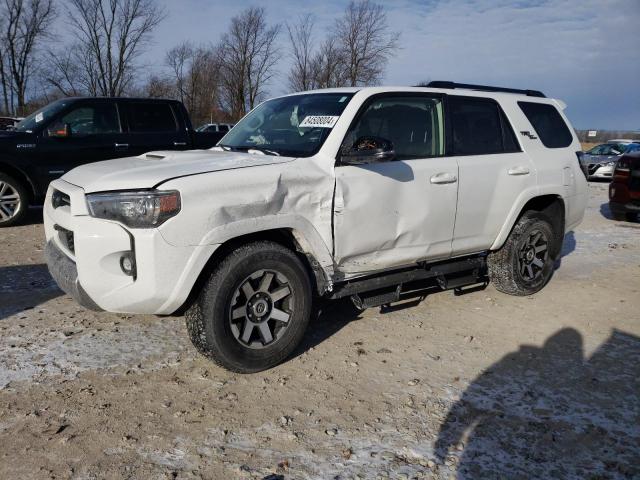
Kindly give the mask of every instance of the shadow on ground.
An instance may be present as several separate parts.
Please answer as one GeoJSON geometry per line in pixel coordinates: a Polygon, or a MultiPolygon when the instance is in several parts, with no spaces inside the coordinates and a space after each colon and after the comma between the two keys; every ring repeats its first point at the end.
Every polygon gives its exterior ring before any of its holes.
{"type": "MultiPolygon", "coordinates": [[[[609,203],[607,202],[600,205],[600,212],[602,216],[610,220],[616,220],[613,214],[610,209],[609,203]]],[[[617,220],[622,221],[626,220],[626,222],[631,223],[640,223],[640,215],[636,214],[627,214],[626,218],[624,217],[617,220]]]]}
{"type": "Polygon", "coordinates": [[[566,233],[564,239],[560,255],[557,259],[554,265],[554,271],[560,268],[562,263],[562,259],[567,256],[571,254],[576,248],[576,241],[575,236],[573,231],[571,231],[566,233]]]}
{"type": "MultiPolygon", "coordinates": [[[[291,358],[295,358],[323,342],[335,334],[352,321],[360,320],[363,312],[357,309],[350,299],[346,297],[338,300],[324,301],[317,307],[316,313],[311,320],[301,343],[294,352],[291,358]]],[[[421,285],[419,289],[401,294],[400,300],[391,304],[378,307],[380,314],[385,314],[415,307],[425,300],[429,295],[442,292],[440,288],[433,285],[421,285]]],[[[467,290],[461,294],[482,290],[486,287],[486,283],[467,290]]]]}
{"type": "Polygon", "coordinates": [[[470,384],[459,401],[454,404],[440,430],[435,449],[440,465],[451,463],[451,456],[458,457],[457,479],[530,478],[611,479],[640,478],[640,338],[617,330],[589,357],[585,359],[582,337],[575,329],[558,330],[541,348],[524,345],[487,369],[470,384]]]}
{"type": "Polygon", "coordinates": [[[64,293],[59,289],[50,275],[46,265],[42,264],[30,265],[8,266],[0,267],[0,320],[24,310],[32,308],[53,298],[60,297],[64,293]]]}
{"type": "Polygon", "coordinates": [[[600,205],[600,212],[603,217],[610,220],[614,220],[614,218],[609,206],[609,202],[605,202],[600,205]]]}
{"type": "Polygon", "coordinates": [[[295,350],[291,358],[295,358],[323,342],[335,334],[350,322],[360,319],[361,312],[356,309],[348,298],[343,299],[330,302],[324,302],[317,306],[316,312],[312,319],[300,345],[295,350]]]}

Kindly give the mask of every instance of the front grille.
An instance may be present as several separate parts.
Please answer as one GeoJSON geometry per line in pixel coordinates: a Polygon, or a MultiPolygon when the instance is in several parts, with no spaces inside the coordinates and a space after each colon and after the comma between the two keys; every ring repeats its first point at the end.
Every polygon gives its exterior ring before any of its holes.
{"type": "Polygon", "coordinates": [[[58,190],[54,190],[52,196],[52,205],[54,209],[64,206],[70,206],[70,196],[58,190]]]}
{"type": "Polygon", "coordinates": [[[589,175],[593,175],[598,169],[601,165],[599,164],[589,164],[588,167],[588,171],[589,175]]]}
{"type": "Polygon", "coordinates": [[[58,225],[55,225],[54,228],[58,233],[58,237],[63,246],[64,246],[73,254],[75,254],[74,234],[73,232],[62,227],[58,225]]]}

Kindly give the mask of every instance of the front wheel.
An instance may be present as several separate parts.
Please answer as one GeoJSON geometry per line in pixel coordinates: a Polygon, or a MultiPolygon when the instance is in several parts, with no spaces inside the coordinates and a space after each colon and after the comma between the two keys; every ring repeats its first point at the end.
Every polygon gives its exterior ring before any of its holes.
{"type": "Polygon", "coordinates": [[[276,243],[266,241],[248,244],[235,250],[224,259],[210,276],[198,299],[186,313],[186,324],[193,344],[202,353],[224,368],[241,373],[253,373],[273,367],[287,358],[301,341],[309,321],[311,309],[311,286],[305,267],[294,252],[276,243]]]}
{"type": "Polygon", "coordinates": [[[504,293],[521,296],[534,294],[543,288],[549,280],[553,272],[555,257],[555,252],[559,250],[556,239],[558,238],[553,229],[552,223],[546,216],[533,212],[527,212],[519,219],[505,243],[500,250],[491,253],[488,257],[487,261],[489,277],[496,289],[504,293]]]}
{"type": "Polygon", "coordinates": [[[0,228],[14,225],[20,222],[26,214],[28,207],[28,194],[24,186],[13,178],[0,172],[0,228]]]}

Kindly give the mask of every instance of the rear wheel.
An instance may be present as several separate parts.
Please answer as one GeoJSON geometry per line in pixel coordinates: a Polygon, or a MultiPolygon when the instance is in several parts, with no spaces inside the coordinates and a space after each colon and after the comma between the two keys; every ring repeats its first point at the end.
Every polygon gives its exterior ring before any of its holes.
{"type": "Polygon", "coordinates": [[[197,300],[186,313],[186,324],[192,341],[198,350],[225,368],[240,373],[252,373],[273,367],[289,356],[301,340],[308,324],[311,310],[311,286],[305,267],[295,253],[278,244],[271,242],[256,242],[238,248],[222,261],[212,274],[197,300]]]}
{"type": "Polygon", "coordinates": [[[0,172],[0,227],[6,227],[14,225],[20,222],[26,214],[28,207],[28,193],[24,186],[13,178],[0,172]]]}
{"type": "Polygon", "coordinates": [[[519,220],[501,249],[490,254],[487,261],[489,276],[495,287],[501,292],[513,295],[530,295],[539,291],[544,287],[551,277],[556,254],[559,250],[552,222],[544,215],[534,212],[527,212],[519,220]]]}

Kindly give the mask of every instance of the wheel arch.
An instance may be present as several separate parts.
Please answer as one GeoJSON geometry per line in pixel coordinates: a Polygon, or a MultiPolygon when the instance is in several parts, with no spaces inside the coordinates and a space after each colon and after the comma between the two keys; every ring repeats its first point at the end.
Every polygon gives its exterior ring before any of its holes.
{"type": "Polygon", "coordinates": [[[508,220],[503,227],[490,250],[496,250],[500,249],[519,220],[526,212],[535,212],[543,214],[548,217],[552,223],[556,236],[555,249],[554,256],[560,253],[565,232],[566,206],[564,199],[561,195],[554,193],[548,193],[530,198],[519,208],[514,208],[508,220]]]}
{"type": "Polygon", "coordinates": [[[0,161],[0,173],[3,173],[13,178],[24,186],[29,194],[30,198],[29,197],[30,203],[34,201],[37,196],[35,185],[33,183],[26,173],[25,173],[20,169],[12,165],[2,161],[0,161]]]}
{"type": "Polygon", "coordinates": [[[186,300],[176,313],[181,313],[193,303],[215,267],[228,255],[240,246],[259,241],[271,241],[287,248],[296,253],[307,270],[314,291],[320,296],[331,289],[330,273],[322,266],[311,248],[306,236],[301,232],[292,228],[281,227],[279,228],[267,229],[238,235],[227,239],[220,244],[211,255],[205,264],[192,287],[186,300]]]}

